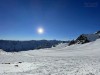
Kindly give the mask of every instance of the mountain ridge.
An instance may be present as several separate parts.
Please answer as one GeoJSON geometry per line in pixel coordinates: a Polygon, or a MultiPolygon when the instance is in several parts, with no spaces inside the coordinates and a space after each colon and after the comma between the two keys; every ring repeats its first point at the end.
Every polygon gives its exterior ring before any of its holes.
{"type": "Polygon", "coordinates": [[[69,46],[73,44],[82,44],[94,41],[100,38],[100,31],[97,31],[97,32],[90,34],[83,34],[79,35],[76,39],[71,41],[69,44],[69,46]]]}

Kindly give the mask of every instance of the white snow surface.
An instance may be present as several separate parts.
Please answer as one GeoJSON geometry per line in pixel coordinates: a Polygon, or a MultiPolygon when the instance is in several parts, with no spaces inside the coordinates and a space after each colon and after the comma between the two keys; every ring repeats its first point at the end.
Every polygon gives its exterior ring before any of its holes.
{"type": "Polygon", "coordinates": [[[5,52],[2,50],[0,50],[0,75],[100,75],[100,39],[96,39],[98,40],[89,43],[83,44],[76,44],[69,46],[66,45],[68,44],[61,44],[55,47],[51,48],[42,49],[38,50],[31,50],[27,51],[15,52],[9,53],[11,52],[5,52]]]}

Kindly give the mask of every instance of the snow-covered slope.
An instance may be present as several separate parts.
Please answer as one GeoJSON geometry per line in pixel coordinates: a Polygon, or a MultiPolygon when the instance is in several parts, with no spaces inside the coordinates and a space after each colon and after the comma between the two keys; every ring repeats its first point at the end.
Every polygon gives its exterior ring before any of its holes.
{"type": "MultiPolygon", "coordinates": [[[[83,44],[76,44],[69,46],[66,45],[68,44],[62,44],[64,45],[61,44],[54,48],[44,49],[37,50],[33,51],[32,50],[28,51],[25,52],[31,55],[40,56],[91,56],[89,55],[94,56],[100,55],[99,52],[100,54],[100,48],[99,50],[100,43],[100,39],[97,40],[89,43],[83,44]]],[[[23,50],[21,53],[25,53],[23,50]]]]}
{"type": "Polygon", "coordinates": [[[98,31],[93,34],[98,34],[100,37],[100,31],[98,31]]]}
{"type": "Polygon", "coordinates": [[[100,31],[98,31],[92,34],[83,34],[87,39],[88,40],[91,42],[92,41],[94,41],[100,38],[100,31]]]}
{"type": "Polygon", "coordinates": [[[84,34],[84,36],[86,36],[89,41],[95,41],[95,40],[100,38],[100,36],[96,34],[84,34]]]}
{"type": "Polygon", "coordinates": [[[76,44],[69,46],[66,45],[68,44],[61,44],[54,48],[47,49],[33,50],[17,52],[12,53],[4,52],[1,49],[0,52],[0,75],[100,75],[100,46],[100,39],[96,39],[98,40],[89,43],[83,44],[76,44]]]}

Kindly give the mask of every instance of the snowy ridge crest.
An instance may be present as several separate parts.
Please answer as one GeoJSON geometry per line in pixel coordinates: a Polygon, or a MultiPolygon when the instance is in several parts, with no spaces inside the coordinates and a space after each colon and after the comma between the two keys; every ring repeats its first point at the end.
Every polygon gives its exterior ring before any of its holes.
{"type": "Polygon", "coordinates": [[[94,41],[100,38],[100,31],[98,31],[92,34],[81,34],[76,40],[72,40],[69,44],[69,45],[76,44],[82,44],[94,41]]]}

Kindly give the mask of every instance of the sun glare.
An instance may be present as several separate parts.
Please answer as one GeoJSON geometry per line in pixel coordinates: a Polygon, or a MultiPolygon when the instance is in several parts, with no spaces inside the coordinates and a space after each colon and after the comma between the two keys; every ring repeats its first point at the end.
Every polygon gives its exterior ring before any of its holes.
{"type": "Polygon", "coordinates": [[[40,27],[40,28],[37,29],[37,31],[39,34],[43,34],[44,33],[44,29],[40,27]]]}

